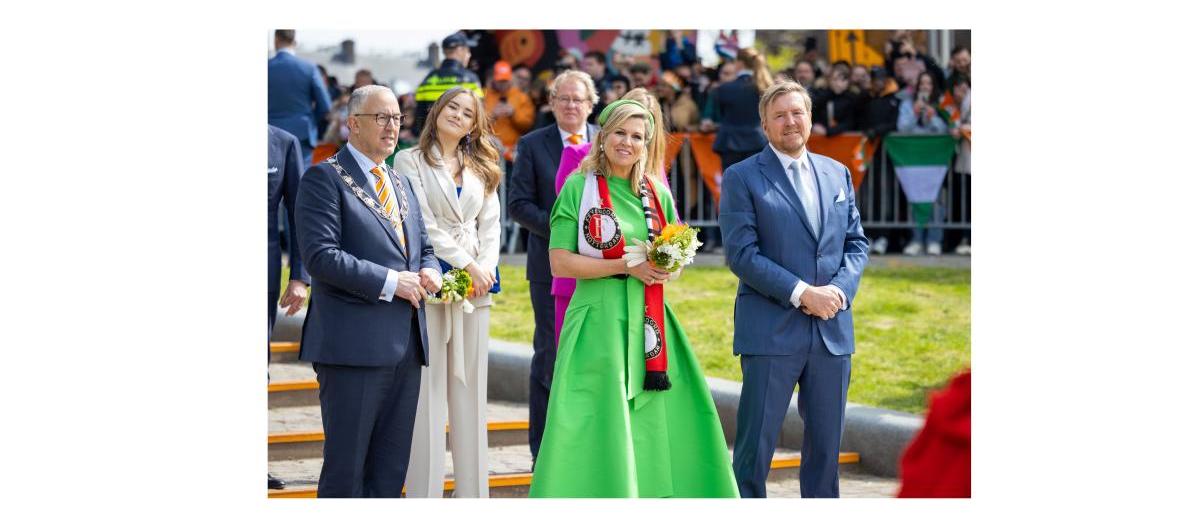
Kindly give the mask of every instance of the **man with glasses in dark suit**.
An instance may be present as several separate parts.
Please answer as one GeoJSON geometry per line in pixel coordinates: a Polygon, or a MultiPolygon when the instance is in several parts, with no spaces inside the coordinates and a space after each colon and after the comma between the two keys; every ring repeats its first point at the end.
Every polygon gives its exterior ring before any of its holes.
{"type": "Polygon", "coordinates": [[[401,497],[407,471],[420,383],[420,367],[426,364],[427,340],[424,299],[441,288],[440,268],[426,233],[416,197],[406,178],[399,177],[384,161],[394,150],[403,116],[393,92],[383,86],[363,86],[352,93],[348,104],[350,140],[336,155],[308,169],[301,181],[296,213],[299,253],[312,279],[312,294],[302,336],[300,359],[312,363],[317,376],[325,444],[317,497],[401,497]]]}

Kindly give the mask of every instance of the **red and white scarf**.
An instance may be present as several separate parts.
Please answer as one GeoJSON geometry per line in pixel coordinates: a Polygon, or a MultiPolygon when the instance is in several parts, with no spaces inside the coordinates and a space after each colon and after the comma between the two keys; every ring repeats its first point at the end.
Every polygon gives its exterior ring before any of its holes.
{"type": "MultiPolygon", "coordinates": [[[[578,248],[580,254],[594,258],[611,259],[622,259],[624,254],[625,242],[611,199],[608,178],[596,172],[586,176],[579,209],[578,248]]],[[[671,387],[667,372],[667,343],[665,337],[665,316],[663,284],[645,285],[644,323],[645,379],[643,386],[647,391],[664,391],[671,387]]],[[[665,217],[653,186],[647,179],[643,177],[640,193],[649,240],[653,241],[665,224],[665,217]]]]}

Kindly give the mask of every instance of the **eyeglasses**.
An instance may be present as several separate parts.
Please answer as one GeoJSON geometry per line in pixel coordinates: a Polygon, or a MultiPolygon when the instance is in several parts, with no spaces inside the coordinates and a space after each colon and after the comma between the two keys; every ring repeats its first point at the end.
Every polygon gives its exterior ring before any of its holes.
{"type": "Polygon", "coordinates": [[[569,106],[573,104],[579,106],[583,106],[591,101],[587,99],[578,99],[562,96],[564,97],[557,97],[553,100],[564,106],[569,106]]]}
{"type": "Polygon", "coordinates": [[[377,113],[377,114],[360,113],[353,116],[369,116],[373,117],[376,124],[382,127],[387,125],[389,121],[398,126],[402,124],[404,117],[404,113],[394,114],[377,113]]]}

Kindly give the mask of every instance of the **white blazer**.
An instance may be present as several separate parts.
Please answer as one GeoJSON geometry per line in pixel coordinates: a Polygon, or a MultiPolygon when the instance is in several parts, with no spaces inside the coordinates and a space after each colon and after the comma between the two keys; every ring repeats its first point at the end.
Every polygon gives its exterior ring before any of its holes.
{"type": "MultiPolygon", "coordinates": [[[[456,268],[464,268],[473,261],[483,272],[492,273],[498,264],[501,231],[500,224],[500,207],[497,192],[486,195],[483,182],[469,167],[463,170],[463,187],[461,196],[457,195],[453,176],[442,167],[433,167],[426,163],[417,146],[397,152],[394,161],[394,169],[410,181],[419,202],[428,237],[434,248],[436,256],[456,268]]],[[[471,301],[477,307],[492,305],[491,294],[471,301]]],[[[441,160],[436,150],[433,158],[441,160]]]]}

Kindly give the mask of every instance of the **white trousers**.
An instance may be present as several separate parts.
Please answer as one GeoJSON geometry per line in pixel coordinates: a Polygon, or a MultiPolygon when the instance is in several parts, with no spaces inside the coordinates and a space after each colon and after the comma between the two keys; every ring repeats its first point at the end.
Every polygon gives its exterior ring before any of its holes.
{"type": "Polygon", "coordinates": [[[427,328],[429,347],[428,367],[422,368],[420,392],[406,482],[406,497],[442,497],[446,472],[446,426],[449,417],[449,440],[453,461],[455,485],[454,497],[488,498],[487,384],[488,334],[490,306],[476,307],[473,313],[465,314],[459,305],[427,304],[427,328]]]}

